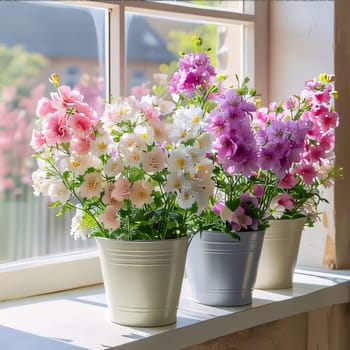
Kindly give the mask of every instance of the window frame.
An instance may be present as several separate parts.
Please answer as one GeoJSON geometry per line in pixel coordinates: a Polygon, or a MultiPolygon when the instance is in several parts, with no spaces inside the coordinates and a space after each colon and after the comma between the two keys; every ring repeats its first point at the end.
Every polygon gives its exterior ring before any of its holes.
{"type": "MultiPolygon", "coordinates": [[[[255,85],[264,97],[268,99],[267,77],[268,71],[268,23],[267,19],[268,9],[268,2],[255,2],[255,14],[235,13],[216,9],[200,8],[194,8],[177,4],[159,3],[144,1],[125,1],[67,1],[66,4],[103,8],[108,10],[107,32],[108,37],[107,74],[107,85],[112,96],[121,96],[125,90],[125,73],[126,69],[124,32],[125,11],[130,10],[142,14],[159,15],[171,13],[185,18],[230,24],[235,23],[244,24],[244,43],[248,39],[251,44],[244,46],[243,54],[247,59],[243,62],[247,69],[243,73],[251,78],[251,83],[255,85]],[[120,77],[119,81],[113,77],[120,77]]],[[[0,301],[15,299],[103,283],[97,251],[93,251],[73,253],[24,260],[0,266],[0,301]]]]}

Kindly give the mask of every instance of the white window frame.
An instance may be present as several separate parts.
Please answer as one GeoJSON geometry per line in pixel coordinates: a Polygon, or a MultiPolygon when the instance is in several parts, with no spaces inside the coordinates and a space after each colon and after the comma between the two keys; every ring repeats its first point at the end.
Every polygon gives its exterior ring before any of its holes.
{"type": "MultiPolygon", "coordinates": [[[[144,14],[165,15],[170,12],[182,19],[186,18],[231,24],[245,24],[245,39],[249,37],[249,42],[254,44],[245,46],[243,54],[246,58],[244,75],[249,76],[259,92],[268,100],[268,47],[267,43],[268,37],[268,3],[261,1],[255,2],[255,14],[250,14],[229,12],[216,9],[194,8],[177,4],[170,4],[165,2],[129,1],[66,1],[67,4],[79,5],[109,9],[109,20],[108,29],[109,37],[108,72],[107,83],[112,96],[119,96],[123,93],[125,84],[125,70],[124,30],[125,10],[131,10],[137,13],[144,14]],[[120,76],[120,80],[113,78],[120,76]]],[[[97,251],[78,253],[36,258],[32,260],[24,260],[0,266],[0,301],[21,298],[29,296],[48,293],[102,283],[102,278],[97,251]]]]}

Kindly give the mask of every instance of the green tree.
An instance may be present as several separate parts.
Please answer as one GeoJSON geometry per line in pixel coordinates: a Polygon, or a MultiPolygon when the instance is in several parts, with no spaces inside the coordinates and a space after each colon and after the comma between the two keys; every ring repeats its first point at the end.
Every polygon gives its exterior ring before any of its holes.
{"type": "MultiPolygon", "coordinates": [[[[177,31],[179,30],[169,32],[169,41],[167,45],[168,50],[172,52],[177,55],[181,55],[185,53],[193,52],[193,42],[192,38],[195,36],[203,38],[203,47],[208,50],[206,52],[210,59],[213,66],[217,65],[216,64],[217,33],[218,25],[214,24],[198,24],[193,30],[189,31],[177,31]]],[[[177,68],[178,61],[174,61],[167,65],[161,65],[161,71],[166,72],[171,75],[177,68]]]]}
{"type": "MultiPolygon", "coordinates": [[[[23,47],[19,45],[9,48],[3,45],[0,45],[0,92],[4,87],[11,86],[16,86],[17,90],[29,88],[27,83],[30,78],[35,77],[41,68],[47,65],[48,61],[43,55],[36,53],[30,53],[25,51],[23,47]]],[[[27,91],[17,91],[22,95],[26,95],[27,91]]]]}

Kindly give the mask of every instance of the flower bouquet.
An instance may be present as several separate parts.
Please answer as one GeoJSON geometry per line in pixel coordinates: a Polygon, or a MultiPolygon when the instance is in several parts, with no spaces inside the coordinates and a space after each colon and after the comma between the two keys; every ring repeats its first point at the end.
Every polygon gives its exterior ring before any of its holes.
{"type": "Polygon", "coordinates": [[[51,99],[41,99],[38,106],[38,128],[34,131],[32,142],[39,167],[33,174],[34,193],[50,196],[51,202],[50,207],[61,207],[58,216],[71,209],[77,212],[72,222],[71,233],[76,239],[97,236],[130,240],[147,240],[177,238],[190,235],[193,216],[207,207],[208,200],[213,190],[210,168],[206,156],[210,146],[210,136],[203,131],[203,111],[199,100],[186,105],[165,101],[159,96],[144,96],[139,100],[134,95],[107,105],[101,117],[83,101],[83,96],[77,91],[65,86],[59,86],[56,76],[53,81],[58,91],[51,94],[51,99]],[[172,118],[172,123],[162,120],[162,116],[172,118]]]}
{"type": "Polygon", "coordinates": [[[339,122],[339,116],[334,109],[333,100],[337,95],[334,86],[334,76],[321,74],[318,79],[306,81],[303,91],[298,95],[294,95],[280,103],[271,103],[268,108],[263,108],[254,113],[254,117],[258,130],[258,140],[261,150],[261,156],[264,160],[261,166],[267,177],[274,181],[278,190],[278,195],[272,200],[270,217],[274,219],[289,219],[301,217],[306,217],[306,225],[311,227],[319,217],[318,206],[323,202],[328,202],[322,193],[323,189],[330,187],[335,176],[341,175],[341,169],[336,169],[334,165],[334,154],[335,130],[339,122]]]}

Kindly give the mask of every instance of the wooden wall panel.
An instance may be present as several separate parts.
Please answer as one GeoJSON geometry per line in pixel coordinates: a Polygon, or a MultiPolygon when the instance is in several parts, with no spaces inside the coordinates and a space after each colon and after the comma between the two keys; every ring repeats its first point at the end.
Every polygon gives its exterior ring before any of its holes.
{"type": "Polygon", "coordinates": [[[344,304],[336,305],[282,319],[245,330],[222,337],[200,344],[189,347],[183,350],[350,350],[350,303],[344,304]]]}

